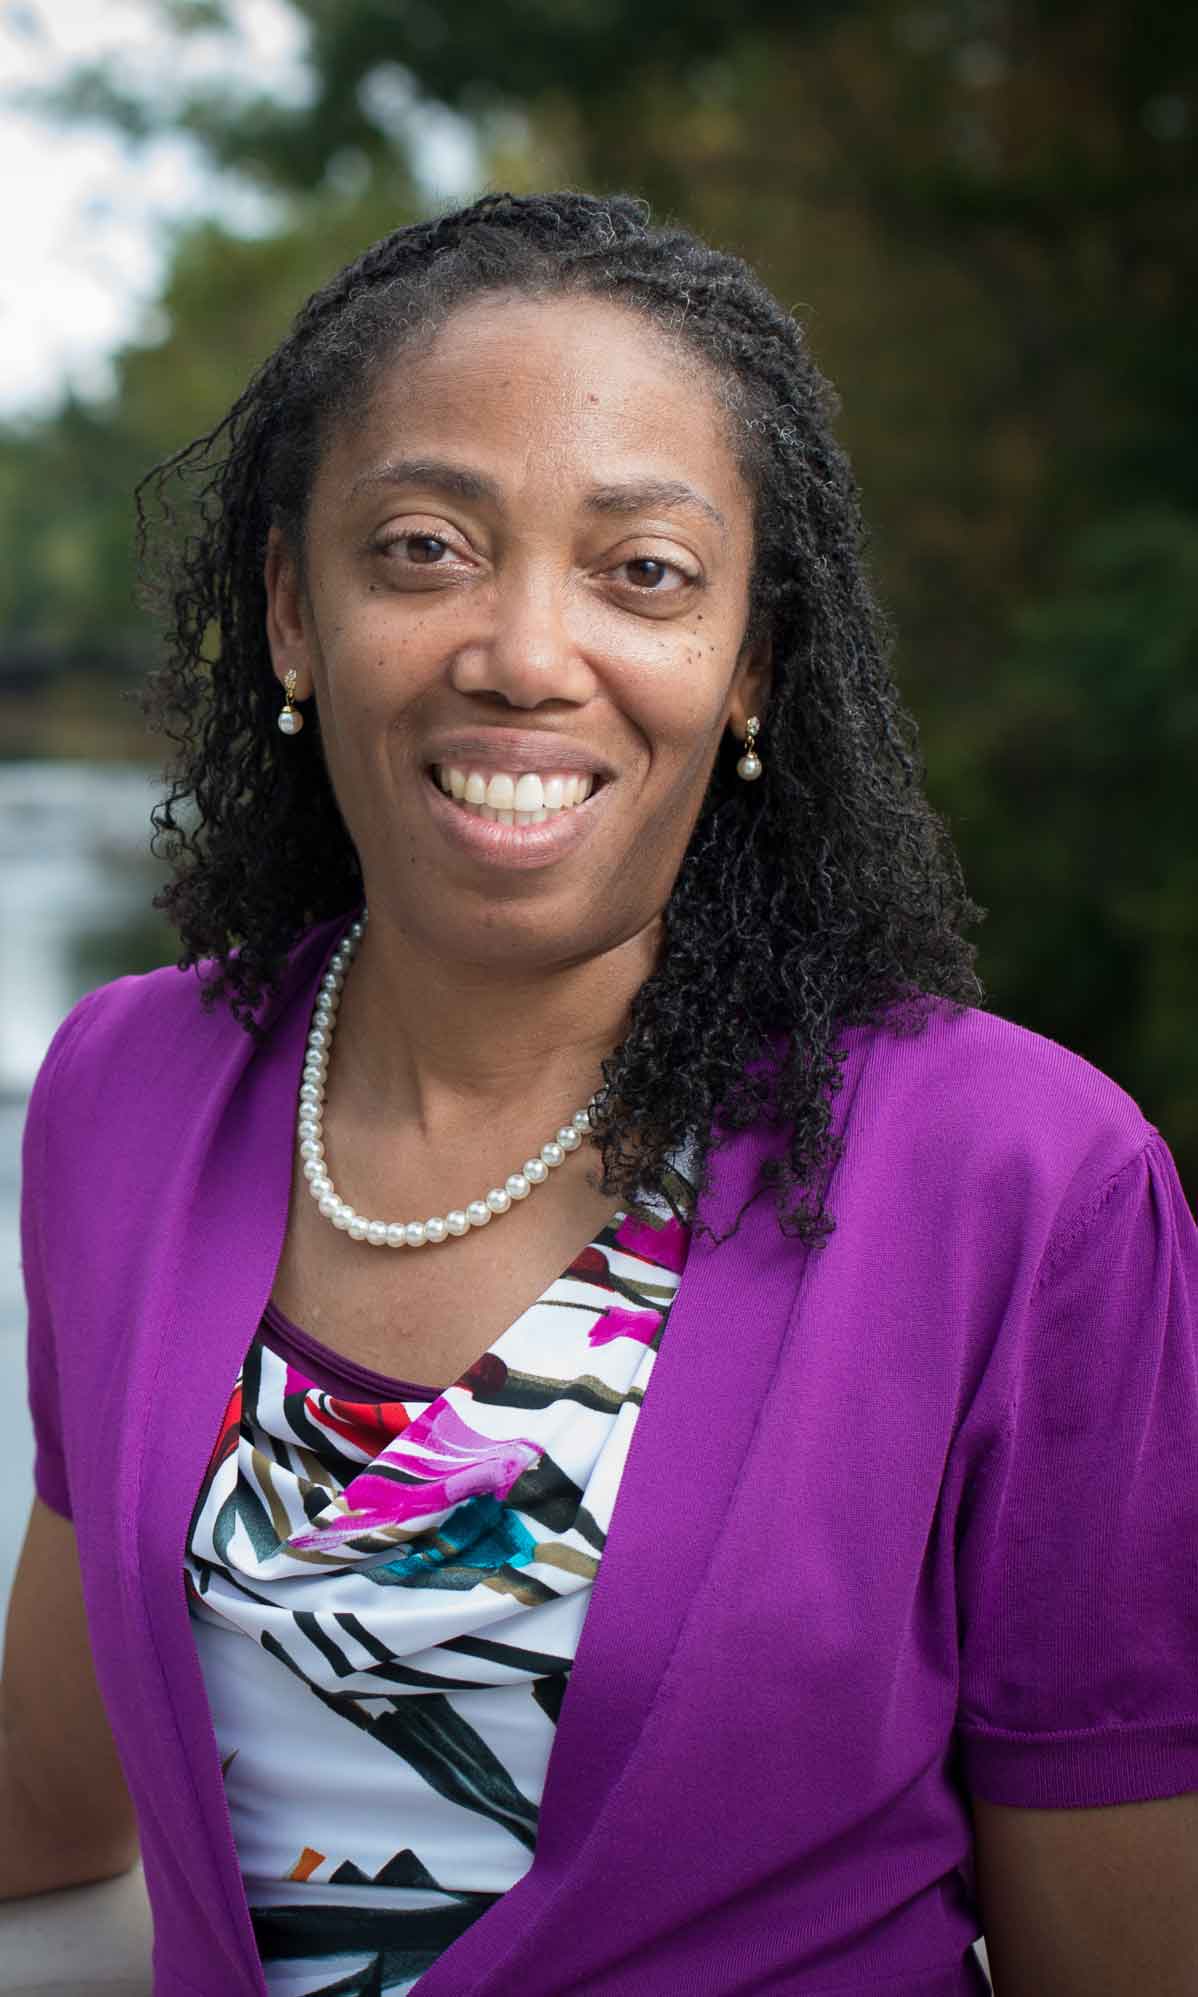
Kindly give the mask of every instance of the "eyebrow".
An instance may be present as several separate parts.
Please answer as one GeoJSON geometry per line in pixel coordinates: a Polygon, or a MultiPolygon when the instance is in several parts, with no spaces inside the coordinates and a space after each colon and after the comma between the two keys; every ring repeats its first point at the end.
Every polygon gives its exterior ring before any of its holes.
{"type": "Polygon", "coordinates": [[[696,510],[709,518],[723,530],[727,524],[721,512],[697,490],[682,481],[666,479],[648,479],[625,485],[610,484],[594,488],[586,495],[587,510],[607,515],[629,515],[656,510],[696,510]]]}
{"type": "Polygon", "coordinates": [[[446,495],[472,501],[490,500],[498,503],[501,497],[498,486],[483,474],[450,462],[429,458],[409,458],[387,461],[356,479],[349,494],[354,497],[364,490],[388,485],[419,485],[446,495]]]}
{"type": "MultiPolygon", "coordinates": [[[[470,502],[503,503],[499,485],[485,474],[449,461],[430,458],[407,458],[387,461],[355,480],[349,496],[380,485],[419,486],[470,502]]],[[[647,478],[623,484],[610,483],[592,488],[585,497],[586,510],[600,515],[625,516],[656,510],[690,510],[700,512],[726,531],[728,526],[721,512],[697,490],[682,480],[647,478]]]]}

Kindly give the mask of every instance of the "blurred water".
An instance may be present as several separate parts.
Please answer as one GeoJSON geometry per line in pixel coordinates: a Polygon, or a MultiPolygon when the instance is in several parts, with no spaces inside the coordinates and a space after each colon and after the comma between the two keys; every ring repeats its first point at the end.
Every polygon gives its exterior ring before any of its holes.
{"type": "Polygon", "coordinates": [[[121,935],[146,909],[152,877],[147,866],[150,809],[155,781],[143,767],[48,763],[0,763],[0,1127],[0,1626],[31,1497],[32,1440],[25,1398],[24,1311],[18,1248],[19,1149],[27,1093],[52,1033],[78,996],[100,978],[122,968],[121,935]]]}

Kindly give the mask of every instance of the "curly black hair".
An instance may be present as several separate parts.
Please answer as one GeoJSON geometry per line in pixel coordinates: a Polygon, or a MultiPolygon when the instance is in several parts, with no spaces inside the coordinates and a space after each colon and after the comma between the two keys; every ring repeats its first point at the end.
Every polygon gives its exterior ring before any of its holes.
{"type": "Polygon", "coordinates": [[[669,1160],[689,1138],[703,1189],[713,1147],[762,1117],[789,1134],[764,1172],[784,1231],[814,1242],[832,1227],[825,1203],[842,1027],[871,1022],[916,1031],[936,999],[964,1005],[982,997],[965,932],[977,918],[946,830],[925,800],[915,732],[889,673],[885,630],[865,572],[856,485],[830,427],[835,404],[796,323],[744,262],[676,226],[651,226],[645,202],[569,191],[520,197],[502,193],[387,235],[314,294],[224,420],[153,470],[137,489],[140,544],[168,628],[167,662],[148,681],[147,710],[176,750],[154,825],[175,876],[157,900],[181,931],[183,967],[202,962],[208,1002],[223,994],[247,1028],[281,979],[288,953],[310,925],[361,903],[360,869],[326,773],[317,716],[299,737],[281,738],[267,637],[263,559],[272,522],[301,546],[307,496],[329,427],[364,401],[379,370],[413,337],[428,338],[461,303],[488,292],[592,294],[641,313],[704,363],[730,416],[755,515],[748,633],[769,632],[774,667],[759,783],[735,777],[736,744],[726,737],[666,909],[661,962],[635,995],[625,1038],[604,1064],[605,1106],[597,1127],[605,1191],[630,1200],[643,1188],[669,1189],[669,1160]]]}

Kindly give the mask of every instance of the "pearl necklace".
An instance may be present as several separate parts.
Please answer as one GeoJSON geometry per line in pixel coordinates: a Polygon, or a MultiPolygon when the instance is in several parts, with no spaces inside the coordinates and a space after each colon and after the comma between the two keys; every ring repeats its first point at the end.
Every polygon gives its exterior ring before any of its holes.
{"type": "Polygon", "coordinates": [[[579,1146],[592,1127],[590,1109],[598,1098],[579,1111],[518,1171],[466,1207],[420,1221],[389,1223],[365,1218],[338,1196],[327,1168],[323,1129],[328,1066],[343,984],[364,933],[366,910],[342,938],[321,982],[313,1014],[299,1095],[298,1138],[303,1171],[320,1213],[353,1241],[394,1248],[433,1245],[482,1227],[524,1199],[579,1146]]]}

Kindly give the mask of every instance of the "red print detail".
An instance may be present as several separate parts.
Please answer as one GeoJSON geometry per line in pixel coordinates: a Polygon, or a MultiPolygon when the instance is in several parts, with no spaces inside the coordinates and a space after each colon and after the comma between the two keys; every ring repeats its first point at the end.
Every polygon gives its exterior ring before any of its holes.
{"type": "Polygon", "coordinates": [[[314,1396],[309,1406],[309,1416],[371,1458],[382,1452],[390,1440],[409,1425],[410,1418],[402,1402],[356,1403],[331,1396],[317,1401],[314,1396]]]}

